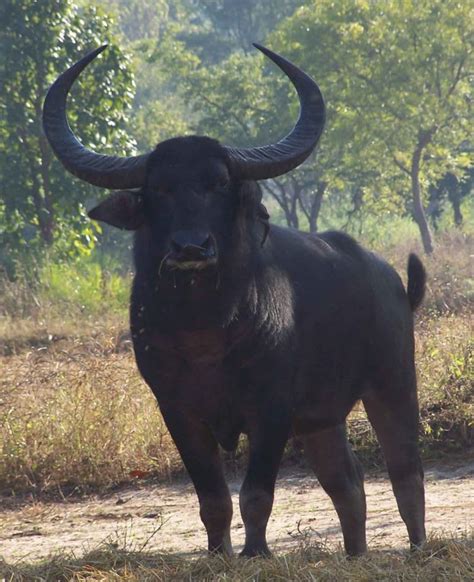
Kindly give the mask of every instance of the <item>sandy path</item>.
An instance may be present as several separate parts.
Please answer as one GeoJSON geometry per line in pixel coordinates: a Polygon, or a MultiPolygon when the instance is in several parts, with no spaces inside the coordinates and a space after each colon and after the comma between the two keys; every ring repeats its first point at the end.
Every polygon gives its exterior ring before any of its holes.
{"type": "MultiPolygon", "coordinates": [[[[199,518],[197,500],[190,484],[172,484],[126,489],[106,497],[50,503],[39,502],[26,505],[19,509],[0,510],[0,556],[10,563],[23,559],[36,560],[55,553],[69,551],[78,556],[108,542],[132,550],[162,551],[175,552],[185,555],[202,551],[205,546],[204,530],[199,518]]],[[[268,530],[269,543],[273,549],[281,551],[295,547],[305,534],[315,540],[323,540],[335,547],[342,541],[338,521],[332,505],[315,478],[303,473],[291,475],[285,474],[278,480],[275,503],[268,530]]],[[[429,532],[453,534],[468,531],[474,525],[474,463],[449,470],[430,469],[426,472],[427,508],[427,526],[429,532]]],[[[388,479],[381,478],[368,478],[366,485],[368,512],[368,539],[371,547],[406,547],[406,532],[399,516],[388,479]]],[[[238,509],[238,496],[239,482],[233,480],[230,485],[234,504],[234,516],[232,530],[234,546],[237,551],[242,545],[244,532],[238,509]]]]}

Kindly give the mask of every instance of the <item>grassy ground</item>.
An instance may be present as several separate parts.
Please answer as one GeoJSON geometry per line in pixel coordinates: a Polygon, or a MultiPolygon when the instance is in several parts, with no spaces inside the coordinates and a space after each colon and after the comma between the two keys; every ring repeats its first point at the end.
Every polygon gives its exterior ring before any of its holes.
{"type": "MultiPolygon", "coordinates": [[[[0,491],[13,493],[55,491],[74,488],[86,490],[108,487],[127,481],[150,476],[165,479],[182,470],[180,461],[151,394],[136,370],[126,327],[125,282],[116,281],[104,290],[102,278],[96,275],[96,286],[81,280],[92,275],[87,269],[82,278],[77,273],[79,302],[72,292],[70,279],[62,285],[58,274],[31,293],[22,283],[5,288],[2,296],[4,304],[0,327],[0,491]],[[103,293],[100,313],[96,306],[101,287],[103,293]],[[92,307],[83,310],[84,303],[92,307]]],[[[422,425],[421,441],[425,457],[463,451],[473,446],[474,416],[474,362],[472,336],[472,240],[456,235],[447,238],[435,257],[426,261],[430,277],[425,305],[416,317],[417,356],[422,425]]],[[[349,423],[349,435],[359,453],[368,465],[380,463],[379,448],[364,413],[359,406],[352,414],[349,423]]],[[[384,250],[404,274],[408,247],[384,250]]],[[[298,446],[290,445],[287,457],[298,456],[298,446]]],[[[63,267],[63,276],[69,275],[63,267]]]]}
{"type": "MultiPolygon", "coordinates": [[[[119,484],[149,477],[168,480],[182,471],[181,463],[150,392],[137,373],[127,331],[126,299],[127,279],[102,274],[94,265],[82,267],[50,267],[41,284],[33,287],[23,281],[2,284],[0,296],[0,493],[17,495],[28,492],[34,496],[65,494],[75,491],[102,491],[119,484]]],[[[0,579],[20,581],[27,580],[339,580],[363,581],[376,580],[474,580],[474,539],[469,535],[458,539],[433,538],[422,552],[415,553],[374,551],[362,559],[348,561],[342,553],[302,540],[300,550],[268,560],[255,559],[191,558],[147,552],[147,548],[104,546],[83,557],[61,554],[41,563],[8,565],[0,561],[0,579]]],[[[462,455],[472,448],[474,437],[474,365],[472,335],[472,308],[474,303],[472,271],[473,238],[447,234],[434,257],[424,260],[430,277],[427,297],[416,321],[417,356],[422,425],[421,441],[424,457],[450,458],[454,451],[462,455]]],[[[363,411],[357,407],[349,419],[349,435],[366,466],[381,464],[378,446],[363,411]]],[[[381,250],[404,276],[410,243],[381,250]]],[[[299,460],[298,445],[289,445],[286,461],[299,460]]],[[[240,465],[244,444],[232,461],[240,465]]]]}
{"type": "Polygon", "coordinates": [[[294,552],[269,559],[258,558],[247,560],[237,558],[205,557],[191,560],[174,555],[147,553],[146,548],[135,549],[103,547],[81,558],[63,555],[35,565],[0,566],[0,575],[6,580],[13,582],[36,580],[40,581],[109,581],[124,580],[130,582],[140,581],[183,580],[236,581],[324,581],[331,582],[404,581],[471,581],[474,577],[474,540],[471,535],[464,538],[452,539],[432,538],[423,550],[415,553],[384,551],[371,552],[363,558],[348,560],[342,552],[333,552],[320,545],[310,545],[302,541],[300,549],[294,552]]]}

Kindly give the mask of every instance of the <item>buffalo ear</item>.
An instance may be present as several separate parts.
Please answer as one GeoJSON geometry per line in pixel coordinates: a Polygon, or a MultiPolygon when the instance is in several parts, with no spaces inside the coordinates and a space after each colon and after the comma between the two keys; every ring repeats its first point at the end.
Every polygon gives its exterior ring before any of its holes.
{"type": "Polygon", "coordinates": [[[136,192],[125,190],[114,192],[98,205],[88,212],[88,216],[92,219],[104,222],[121,229],[130,230],[135,230],[143,224],[144,218],[143,199],[141,195],[136,192]]]}

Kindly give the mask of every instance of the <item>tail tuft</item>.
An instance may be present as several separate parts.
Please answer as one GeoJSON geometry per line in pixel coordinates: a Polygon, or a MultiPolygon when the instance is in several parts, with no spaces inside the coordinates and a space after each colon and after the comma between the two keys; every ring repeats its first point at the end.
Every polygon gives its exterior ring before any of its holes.
{"type": "Polygon", "coordinates": [[[416,254],[412,253],[409,256],[407,269],[408,277],[407,294],[412,311],[416,310],[422,302],[425,294],[426,280],[426,272],[422,262],[416,254]]]}

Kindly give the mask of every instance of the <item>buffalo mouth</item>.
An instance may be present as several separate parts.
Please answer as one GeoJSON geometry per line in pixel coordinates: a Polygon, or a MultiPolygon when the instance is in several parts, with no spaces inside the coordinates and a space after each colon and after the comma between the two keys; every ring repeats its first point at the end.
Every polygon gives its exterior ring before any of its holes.
{"type": "Polygon", "coordinates": [[[217,263],[217,246],[214,237],[208,233],[197,231],[180,231],[174,234],[170,242],[169,252],[165,259],[167,267],[173,270],[192,271],[200,271],[213,266],[217,263]]]}
{"type": "Polygon", "coordinates": [[[173,270],[194,271],[203,270],[209,268],[217,264],[217,257],[210,258],[198,260],[194,260],[176,259],[169,257],[166,261],[166,266],[173,270]]]}

